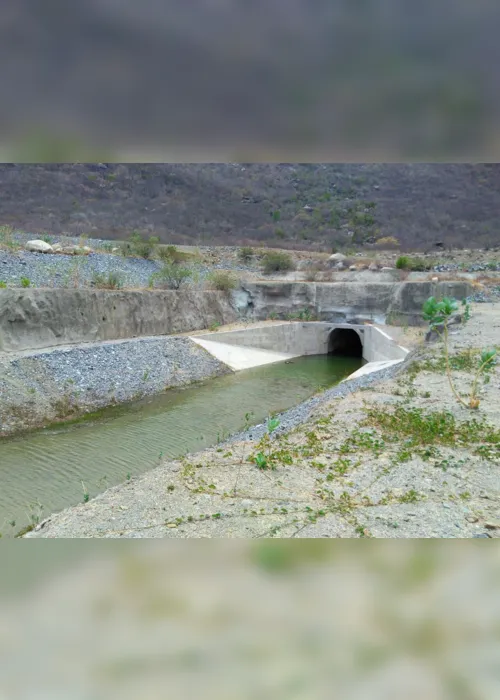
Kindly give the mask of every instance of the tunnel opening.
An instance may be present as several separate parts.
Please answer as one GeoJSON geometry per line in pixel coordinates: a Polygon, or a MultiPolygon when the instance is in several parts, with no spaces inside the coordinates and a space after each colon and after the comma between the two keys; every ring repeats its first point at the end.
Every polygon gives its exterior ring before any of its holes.
{"type": "Polygon", "coordinates": [[[363,348],[361,340],[357,332],[353,329],[337,328],[330,333],[328,345],[328,354],[333,355],[340,356],[357,357],[361,358],[363,355],[363,348]]]}

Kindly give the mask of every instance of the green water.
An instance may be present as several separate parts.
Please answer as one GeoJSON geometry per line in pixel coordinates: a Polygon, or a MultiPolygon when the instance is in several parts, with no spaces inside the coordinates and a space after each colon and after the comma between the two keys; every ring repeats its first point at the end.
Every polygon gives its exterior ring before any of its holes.
{"type": "Polygon", "coordinates": [[[262,422],[269,414],[291,408],[320,390],[334,385],[360,367],[362,361],[356,358],[323,356],[297,357],[291,364],[279,363],[231,374],[180,390],[171,390],[160,395],[124,406],[107,409],[94,420],[39,431],[28,436],[0,441],[0,530],[4,537],[14,533],[37,517],[42,517],[84,500],[84,488],[91,497],[114,485],[157,466],[162,457],[175,457],[202,449],[243,428],[248,413],[252,424],[262,422]]]}

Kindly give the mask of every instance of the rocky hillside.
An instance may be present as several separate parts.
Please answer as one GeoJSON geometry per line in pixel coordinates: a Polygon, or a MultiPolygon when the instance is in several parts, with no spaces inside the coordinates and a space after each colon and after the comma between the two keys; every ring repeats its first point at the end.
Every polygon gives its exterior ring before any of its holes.
{"type": "Polygon", "coordinates": [[[287,248],[326,250],[372,245],[379,237],[394,236],[399,240],[403,249],[429,249],[439,241],[450,247],[490,247],[500,244],[500,164],[273,164],[229,163],[225,164],[114,164],[0,165],[0,222],[34,232],[88,234],[92,237],[117,239],[127,237],[133,229],[157,234],[163,242],[190,245],[266,245],[287,248]]]}

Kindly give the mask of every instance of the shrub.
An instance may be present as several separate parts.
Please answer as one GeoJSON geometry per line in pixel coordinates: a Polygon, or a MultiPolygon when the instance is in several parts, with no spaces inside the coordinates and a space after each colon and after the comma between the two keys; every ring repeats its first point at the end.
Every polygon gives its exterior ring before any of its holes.
{"type": "Polygon", "coordinates": [[[107,275],[100,273],[94,272],[92,279],[92,286],[101,289],[119,289],[123,287],[123,282],[119,274],[111,272],[107,275]]]}
{"type": "Polygon", "coordinates": [[[289,254],[278,251],[273,251],[265,254],[263,258],[263,270],[265,274],[270,274],[274,272],[281,272],[290,271],[295,269],[295,263],[289,254]]]}
{"type": "Polygon", "coordinates": [[[243,247],[241,248],[240,248],[238,253],[238,257],[241,262],[247,263],[252,259],[254,255],[254,251],[253,248],[249,247],[243,247]]]}
{"type": "Polygon", "coordinates": [[[21,285],[23,288],[27,288],[31,286],[31,282],[29,278],[25,277],[22,277],[21,280],[21,285]]]}
{"type": "Polygon", "coordinates": [[[378,239],[375,243],[376,247],[382,249],[390,249],[399,248],[400,243],[396,237],[390,236],[386,236],[378,239]]]}
{"type": "Polygon", "coordinates": [[[207,278],[211,286],[213,286],[216,290],[221,291],[229,291],[236,288],[238,284],[237,279],[230,273],[226,271],[213,271],[207,278]]]}
{"type": "Polygon", "coordinates": [[[167,263],[179,263],[186,259],[186,255],[178,250],[176,246],[172,245],[165,246],[160,246],[157,251],[157,256],[162,262],[167,263]]]}
{"type": "Polygon", "coordinates": [[[159,237],[151,237],[147,238],[135,230],[129,238],[128,241],[122,244],[122,255],[127,256],[142,257],[140,258],[148,259],[152,257],[155,250],[159,244],[159,237]]]}
{"type": "Polygon", "coordinates": [[[169,262],[164,265],[162,269],[152,274],[149,281],[149,286],[152,288],[156,287],[165,289],[177,289],[192,276],[192,270],[178,265],[171,262],[169,262]]]}
{"type": "Polygon", "coordinates": [[[396,268],[398,269],[405,270],[409,270],[410,268],[410,258],[407,256],[401,256],[397,259],[396,264],[396,268]]]}
{"type": "Polygon", "coordinates": [[[432,269],[433,263],[425,260],[421,258],[411,258],[408,256],[400,256],[396,262],[396,268],[398,269],[414,271],[427,271],[432,269]]]}

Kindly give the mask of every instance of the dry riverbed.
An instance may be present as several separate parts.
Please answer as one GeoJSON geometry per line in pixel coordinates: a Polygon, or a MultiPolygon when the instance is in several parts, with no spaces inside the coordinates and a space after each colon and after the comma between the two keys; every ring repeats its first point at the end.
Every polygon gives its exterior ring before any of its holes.
{"type": "MultiPolygon", "coordinates": [[[[165,464],[136,479],[109,490],[89,502],[52,515],[26,537],[126,538],[299,537],[422,537],[441,538],[500,537],[500,438],[499,365],[494,367],[486,384],[481,383],[479,411],[471,411],[459,405],[453,396],[443,366],[442,354],[439,344],[417,346],[403,367],[391,378],[332,395],[327,391],[295,426],[284,432],[278,428],[273,438],[235,440],[165,464]],[[258,468],[254,458],[259,454],[262,467],[258,468]]],[[[469,322],[453,331],[450,338],[456,384],[464,395],[470,385],[480,348],[500,346],[500,304],[475,304],[469,322]]]]}

